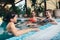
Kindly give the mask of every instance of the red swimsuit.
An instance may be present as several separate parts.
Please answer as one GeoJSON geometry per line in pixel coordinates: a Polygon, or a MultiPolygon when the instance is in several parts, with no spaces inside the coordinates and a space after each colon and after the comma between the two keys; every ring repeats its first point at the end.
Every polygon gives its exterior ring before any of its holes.
{"type": "Polygon", "coordinates": [[[38,21],[34,18],[30,18],[30,20],[29,18],[30,22],[34,22],[38,21]]]}

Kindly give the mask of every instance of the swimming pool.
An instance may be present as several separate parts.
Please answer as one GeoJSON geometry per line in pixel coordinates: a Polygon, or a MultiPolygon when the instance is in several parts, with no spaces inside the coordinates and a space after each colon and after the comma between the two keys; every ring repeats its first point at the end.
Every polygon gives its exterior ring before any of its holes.
{"type": "Polygon", "coordinates": [[[57,34],[52,38],[50,39],[53,40],[60,40],[60,32],[57,34]]]}
{"type": "MultiPolygon", "coordinates": [[[[49,23],[45,25],[39,27],[40,31],[41,32],[32,31],[25,34],[18,37],[13,37],[5,40],[36,40],[34,37],[35,36],[39,36],[36,34],[39,34],[40,35],[38,39],[37,40],[39,40],[45,37],[42,37],[45,35],[46,37],[47,32],[50,31],[52,30],[53,26],[52,28],[52,24],[49,23]],[[50,29],[51,29],[51,30],[50,30],[50,29]]],[[[51,36],[51,40],[55,40],[56,36],[58,38],[60,38],[60,33],[57,33],[57,34],[52,37],[51,36]],[[57,35],[59,34],[59,36],[57,35]]],[[[60,19],[55,19],[59,22],[60,22],[60,19]]],[[[55,24],[55,26],[56,26],[56,25],[55,24]]],[[[1,30],[3,29],[0,29],[1,30]]],[[[3,32],[4,31],[2,31],[2,32],[3,32]]],[[[48,37],[48,36],[47,35],[47,37],[48,37]]]]}
{"type": "MultiPolygon", "coordinates": [[[[35,34],[36,32],[37,31],[33,31],[29,32],[25,34],[18,37],[14,37],[6,40],[15,40],[19,39],[20,40],[24,40],[25,38],[35,34]]],[[[39,27],[42,31],[43,30],[47,28],[49,28],[47,27],[52,25],[48,23],[49,24],[47,24],[43,26],[39,27]]]]}
{"type": "MultiPolygon", "coordinates": [[[[32,31],[25,34],[18,37],[13,37],[6,40],[43,40],[43,38],[47,39],[46,40],[58,40],[56,39],[60,40],[60,30],[59,32],[60,28],[59,30],[60,27],[57,27],[57,26],[60,26],[60,25],[59,24],[57,25],[51,25],[53,24],[47,23],[49,24],[44,25],[40,27],[39,26],[40,32],[32,31]],[[45,38],[49,37],[49,39],[48,39],[45,38]],[[39,38],[36,38],[37,36],[39,38]],[[55,26],[56,26],[55,28],[54,26],[55,26]],[[34,37],[35,35],[36,37],[34,37]],[[55,32],[57,33],[54,33],[55,32]],[[49,33],[50,33],[50,34],[49,35],[49,33]],[[39,37],[39,35],[40,35],[40,36],[39,37]]],[[[55,19],[59,22],[60,22],[60,20],[60,19],[55,19]]]]}

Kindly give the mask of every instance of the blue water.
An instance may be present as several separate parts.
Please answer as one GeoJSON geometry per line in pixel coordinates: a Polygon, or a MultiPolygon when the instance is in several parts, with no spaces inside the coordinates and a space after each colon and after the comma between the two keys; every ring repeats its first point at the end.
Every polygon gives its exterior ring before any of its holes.
{"type": "MultiPolygon", "coordinates": [[[[60,40],[60,32],[57,34],[52,38],[50,39],[53,40],[60,40]]],[[[59,21],[60,23],[60,19],[56,19],[58,23],[59,21]]]]}
{"type": "MultiPolygon", "coordinates": [[[[30,32],[29,32],[25,34],[18,37],[13,37],[9,39],[6,40],[24,40],[25,38],[35,34],[36,32],[37,31],[32,31],[30,32]]],[[[47,29],[47,28],[52,26],[53,25],[49,23],[45,25],[39,27],[40,30],[44,30],[47,29]]],[[[58,39],[59,40],[60,38],[60,33],[59,33],[50,40],[57,40],[58,39]]],[[[57,20],[57,22],[60,22],[60,20],[57,20]]]]}
{"type": "Polygon", "coordinates": [[[38,28],[41,30],[43,30],[53,25],[49,23],[45,25],[44,25],[38,28]]]}
{"type": "MultiPolygon", "coordinates": [[[[32,31],[30,32],[29,32],[25,34],[18,37],[14,37],[9,39],[9,40],[15,40],[19,39],[20,40],[24,40],[25,38],[35,34],[36,32],[37,31],[32,31]],[[14,39],[14,38],[15,38],[16,39],[14,39]]],[[[45,25],[39,27],[40,30],[43,30],[53,25],[49,23],[45,25]]]]}
{"type": "Polygon", "coordinates": [[[60,40],[60,32],[57,34],[52,38],[50,39],[53,40],[60,40]]]}

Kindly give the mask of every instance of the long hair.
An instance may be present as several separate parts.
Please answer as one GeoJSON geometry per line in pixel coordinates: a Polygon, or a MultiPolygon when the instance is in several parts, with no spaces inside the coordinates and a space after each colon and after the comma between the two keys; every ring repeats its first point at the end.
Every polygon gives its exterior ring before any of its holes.
{"type": "Polygon", "coordinates": [[[14,18],[16,14],[15,12],[10,12],[8,13],[7,13],[5,17],[4,16],[3,21],[8,22],[10,22],[10,19],[14,18]]]}

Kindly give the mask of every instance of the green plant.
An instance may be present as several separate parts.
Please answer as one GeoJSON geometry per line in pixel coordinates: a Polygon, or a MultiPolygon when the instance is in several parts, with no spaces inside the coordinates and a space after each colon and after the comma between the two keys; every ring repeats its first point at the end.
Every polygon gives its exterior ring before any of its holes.
{"type": "Polygon", "coordinates": [[[27,11],[26,9],[27,12],[26,12],[28,15],[29,18],[31,14],[31,8],[27,7],[27,11]]]}

